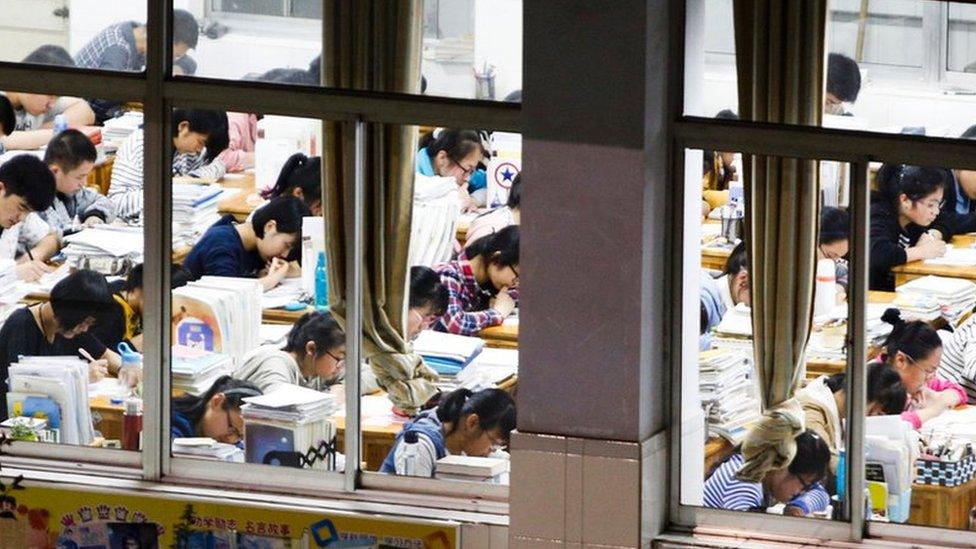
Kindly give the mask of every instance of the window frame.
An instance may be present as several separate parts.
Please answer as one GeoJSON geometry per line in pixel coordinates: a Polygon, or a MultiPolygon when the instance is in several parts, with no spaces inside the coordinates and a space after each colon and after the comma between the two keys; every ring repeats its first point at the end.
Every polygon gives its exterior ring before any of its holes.
{"type": "MultiPolygon", "coordinates": [[[[172,76],[172,0],[147,0],[148,48],[144,73],[118,73],[60,67],[0,62],[0,89],[143,102],[145,121],[144,196],[170,196],[172,183],[168,159],[172,153],[169,114],[174,106],[184,105],[315,118],[352,125],[355,137],[354,184],[345,199],[352,245],[346,246],[348,322],[359,326],[362,313],[363,194],[365,190],[363,143],[365,124],[374,123],[458,127],[487,127],[501,131],[522,132],[521,104],[478,100],[193,77],[172,76]]],[[[267,469],[256,464],[237,464],[231,469],[220,464],[170,456],[169,434],[170,376],[160,368],[145,367],[144,431],[143,446],[141,453],[37,443],[15,444],[3,464],[32,471],[73,472],[100,478],[125,476],[172,485],[231,487],[270,493],[280,492],[392,502],[420,493],[439,495],[455,510],[506,513],[508,488],[439,480],[389,478],[373,473],[362,475],[359,458],[346,460],[356,466],[344,473],[328,473],[320,470],[298,471],[288,468],[267,469]],[[265,481],[241,481],[242,477],[265,481]]],[[[145,294],[145,363],[170,365],[170,325],[171,201],[146,199],[144,212],[145,294]]],[[[359,381],[361,329],[347,331],[347,413],[345,434],[346,454],[361,456],[359,381]]],[[[324,18],[319,29],[323,37],[328,32],[324,18]]]]}

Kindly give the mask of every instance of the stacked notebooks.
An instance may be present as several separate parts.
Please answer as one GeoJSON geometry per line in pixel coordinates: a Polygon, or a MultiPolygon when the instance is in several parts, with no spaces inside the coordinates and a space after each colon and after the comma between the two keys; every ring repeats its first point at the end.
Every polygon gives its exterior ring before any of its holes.
{"type": "Polygon", "coordinates": [[[89,404],[88,385],[88,364],[77,357],[46,356],[42,357],[20,357],[19,361],[9,367],[9,389],[6,404],[9,418],[44,418],[47,422],[42,440],[75,445],[90,445],[95,436],[89,404]]]}
{"type": "Polygon", "coordinates": [[[332,394],[318,391],[295,385],[285,385],[265,395],[245,398],[242,413],[246,423],[245,436],[246,462],[251,463],[278,465],[302,466],[301,456],[312,462],[310,467],[318,469],[329,469],[334,460],[329,460],[325,446],[333,442],[336,435],[336,425],[331,418],[336,411],[337,404],[332,394]]]}
{"type": "Polygon", "coordinates": [[[200,395],[206,392],[217,378],[223,375],[233,373],[233,362],[229,355],[181,345],[172,346],[171,386],[173,390],[196,395],[200,395]]]}
{"type": "Polygon", "coordinates": [[[504,458],[488,457],[480,457],[461,455],[448,455],[436,461],[435,476],[439,479],[484,482],[499,484],[507,484],[507,477],[510,470],[510,461],[504,458]]]}
{"type": "Polygon", "coordinates": [[[484,340],[476,337],[463,336],[429,330],[423,330],[413,343],[414,351],[422,356],[426,364],[440,375],[455,376],[478,356],[484,348],[484,340]]]}
{"type": "Polygon", "coordinates": [[[200,459],[243,463],[244,459],[244,451],[232,444],[222,443],[206,437],[194,437],[192,438],[175,438],[172,442],[172,452],[175,457],[190,457],[200,459]]]}
{"type": "Polygon", "coordinates": [[[144,252],[142,228],[107,226],[96,226],[65,236],[64,241],[67,245],[62,251],[71,267],[75,269],[91,269],[106,275],[124,274],[130,266],[143,262],[144,252]]]}
{"type": "Polygon", "coordinates": [[[173,249],[194,245],[204,232],[220,218],[218,211],[218,203],[223,191],[219,185],[174,184],[172,186],[173,201],[172,206],[172,223],[173,249]]]}
{"type": "Polygon", "coordinates": [[[745,436],[747,426],[759,418],[761,414],[761,406],[757,396],[756,383],[752,376],[752,362],[745,353],[736,350],[724,349],[715,349],[699,353],[700,383],[700,396],[706,417],[710,436],[720,436],[737,445],[745,436]]]}
{"type": "Polygon", "coordinates": [[[173,325],[172,329],[175,345],[229,355],[235,365],[239,365],[248,351],[260,345],[261,306],[262,286],[258,280],[235,278],[205,276],[200,279],[172,291],[173,325]]]}
{"type": "Polygon", "coordinates": [[[929,275],[908,282],[896,288],[897,296],[893,304],[901,310],[907,319],[932,320],[942,315],[952,326],[957,322],[976,305],[976,283],[964,279],[933,276],[929,275]]]}
{"type": "Polygon", "coordinates": [[[131,111],[118,117],[106,120],[101,130],[103,142],[114,142],[119,143],[125,140],[131,134],[136,131],[140,131],[143,124],[143,112],[131,111]]]}

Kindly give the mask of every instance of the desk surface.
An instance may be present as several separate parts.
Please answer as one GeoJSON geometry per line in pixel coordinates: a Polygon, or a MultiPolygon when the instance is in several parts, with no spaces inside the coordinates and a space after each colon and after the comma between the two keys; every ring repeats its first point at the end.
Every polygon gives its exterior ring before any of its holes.
{"type": "Polygon", "coordinates": [[[236,188],[242,190],[238,194],[218,202],[218,211],[222,214],[231,214],[239,221],[243,221],[259,206],[265,201],[256,194],[255,174],[251,172],[246,172],[242,174],[229,174],[220,181],[220,185],[226,188],[236,188]]]}
{"type": "MultiPolygon", "coordinates": [[[[916,261],[892,268],[896,281],[896,287],[910,281],[928,275],[967,279],[976,281],[976,266],[965,266],[933,265],[927,264],[923,261],[916,261]]],[[[968,248],[976,242],[976,236],[969,234],[964,235],[958,235],[952,239],[952,245],[961,248],[968,248]]]]}

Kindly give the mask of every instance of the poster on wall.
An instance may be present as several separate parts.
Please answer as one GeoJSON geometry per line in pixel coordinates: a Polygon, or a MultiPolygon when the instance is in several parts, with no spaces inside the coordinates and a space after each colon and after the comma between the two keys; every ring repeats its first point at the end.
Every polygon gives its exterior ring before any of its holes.
{"type": "Polygon", "coordinates": [[[181,500],[170,497],[125,494],[105,491],[85,491],[27,485],[24,490],[5,490],[0,497],[0,547],[38,549],[263,549],[370,548],[447,549],[457,547],[458,527],[451,523],[393,520],[276,508],[181,500]]]}

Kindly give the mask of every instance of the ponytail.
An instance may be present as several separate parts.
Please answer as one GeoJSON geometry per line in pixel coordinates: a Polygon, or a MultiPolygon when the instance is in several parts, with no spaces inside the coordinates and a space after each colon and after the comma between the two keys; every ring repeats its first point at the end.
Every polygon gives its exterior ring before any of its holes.
{"type": "Polygon", "coordinates": [[[284,164],[273,187],[262,192],[262,197],[266,199],[289,195],[296,188],[301,189],[304,202],[310,207],[316,202],[321,200],[321,157],[308,157],[302,153],[294,153],[284,164]]]}
{"type": "Polygon", "coordinates": [[[317,311],[313,311],[305,314],[297,320],[287,335],[286,344],[282,351],[291,353],[304,354],[307,342],[311,341],[315,343],[316,351],[316,359],[343,344],[345,340],[344,333],[330,313],[317,311]]]}
{"type": "Polygon", "coordinates": [[[884,343],[885,352],[889,363],[899,351],[914,361],[924,360],[930,353],[942,347],[942,340],[936,331],[926,323],[921,321],[915,321],[907,322],[903,320],[899,309],[888,308],[882,316],[881,321],[893,325],[893,330],[884,343]]]}
{"type": "Polygon", "coordinates": [[[436,413],[439,420],[443,423],[451,423],[451,432],[457,429],[466,416],[477,414],[480,428],[485,431],[498,430],[501,437],[507,440],[511,431],[516,427],[516,415],[515,402],[509,394],[499,389],[486,389],[475,393],[468,389],[460,388],[449,394],[440,401],[436,413]]]}

